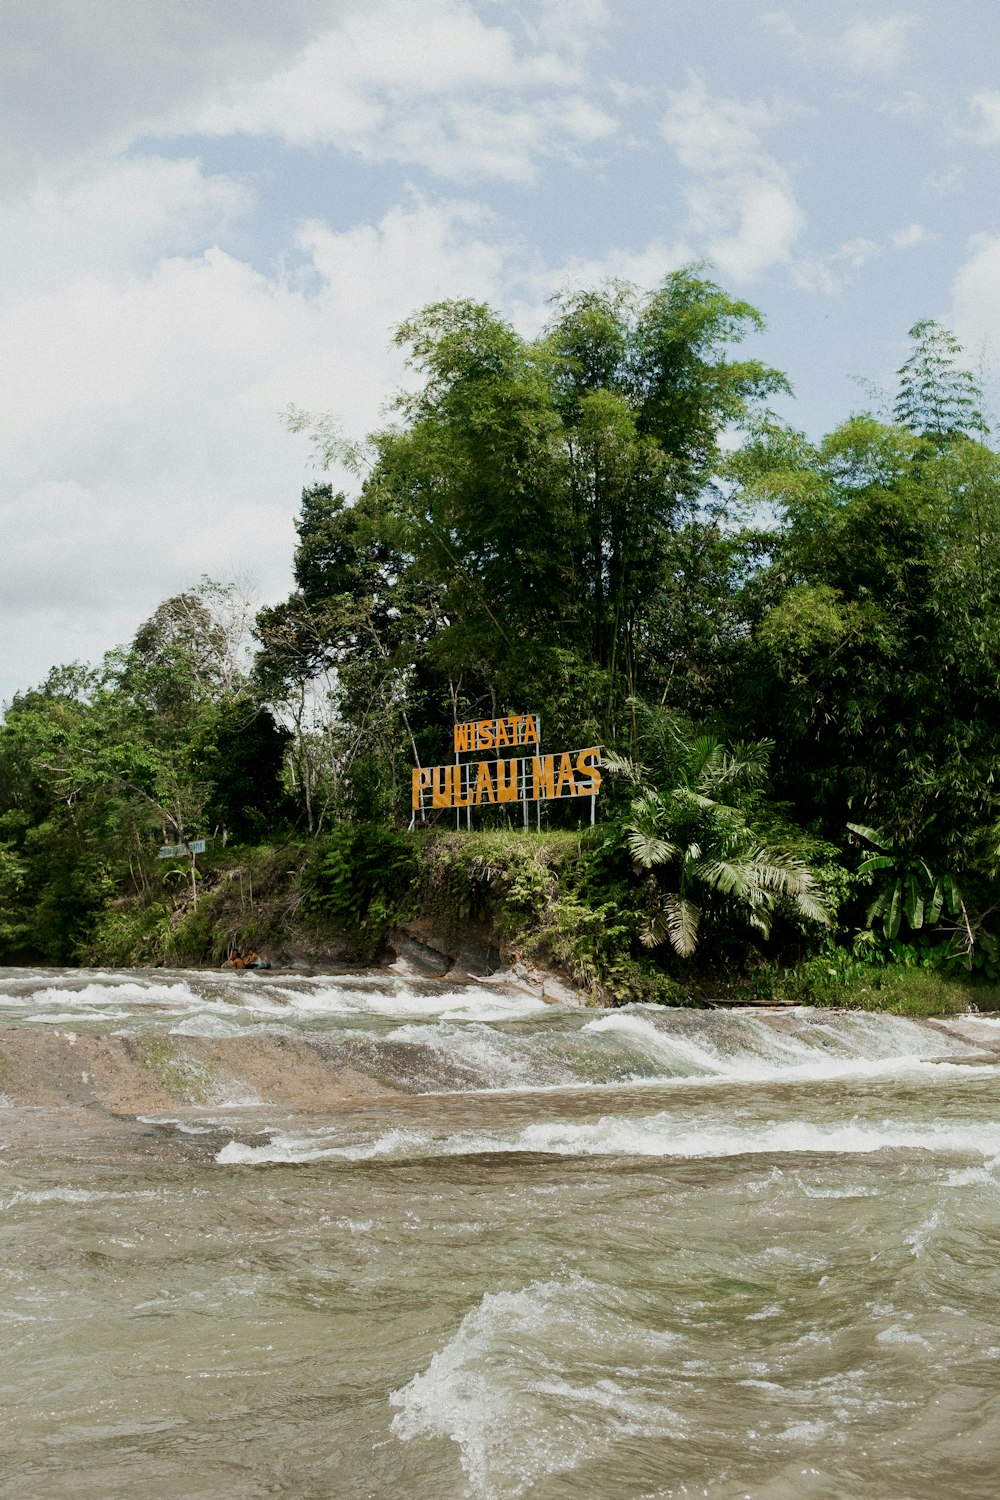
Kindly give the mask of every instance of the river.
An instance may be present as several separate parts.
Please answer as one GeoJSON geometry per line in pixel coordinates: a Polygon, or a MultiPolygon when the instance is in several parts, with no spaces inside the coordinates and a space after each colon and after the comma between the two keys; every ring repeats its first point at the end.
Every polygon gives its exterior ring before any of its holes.
{"type": "Polygon", "coordinates": [[[361,1497],[658,1500],[662,1497],[993,1499],[1000,1465],[1000,1211],[999,1019],[973,1016],[940,1023],[828,1011],[693,1012],[636,1006],[612,1013],[546,1005],[512,989],[369,974],[305,975],[0,970],[0,1294],[3,1494],[6,1500],[114,1500],[148,1492],[160,1500],[361,1497]]]}

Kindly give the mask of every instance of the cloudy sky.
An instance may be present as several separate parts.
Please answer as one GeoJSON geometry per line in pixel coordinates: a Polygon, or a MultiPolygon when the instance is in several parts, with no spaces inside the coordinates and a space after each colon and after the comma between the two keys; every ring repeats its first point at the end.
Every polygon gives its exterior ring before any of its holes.
{"type": "Polygon", "coordinates": [[[994,0],[918,0],[911,4],[731,0],[0,0],[0,443],[0,641],[0,700],[42,678],[53,662],[94,659],[130,635],[160,599],[207,574],[255,573],[266,598],[287,590],[298,496],[311,475],[308,442],[281,427],[287,404],[334,412],[347,432],[364,434],[403,373],[388,340],[394,323],[432,298],[467,295],[491,301],[528,333],[541,326],[552,290],[620,274],[647,286],[690,259],[708,260],[718,280],[762,309],[770,325],[759,351],[790,374],[797,394],[785,413],[815,436],[867,401],[858,377],[889,387],[917,318],[945,320],[987,368],[1000,358],[1000,9],[994,0]]]}

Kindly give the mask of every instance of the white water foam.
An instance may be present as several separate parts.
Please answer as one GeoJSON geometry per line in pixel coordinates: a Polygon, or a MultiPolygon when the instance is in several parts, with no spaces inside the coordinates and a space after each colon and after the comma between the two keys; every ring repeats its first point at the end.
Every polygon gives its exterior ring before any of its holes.
{"type": "Polygon", "coordinates": [[[487,1293],[423,1371],[389,1397],[397,1412],[391,1426],[401,1441],[446,1436],[458,1445],[461,1461],[476,1496],[521,1496],[547,1475],[570,1472],[620,1441],[642,1437],[678,1437],[684,1432],[684,1420],[663,1403],[663,1378],[674,1367],[676,1335],[642,1325],[629,1315],[620,1293],[573,1273],[567,1280],[538,1280],[517,1291],[487,1293]]]}
{"type": "Polygon", "coordinates": [[[607,1116],[594,1123],[548,1122],[529,1125],[514,1133],[438,1132],[398,1128],[364,1140],[340,1140],[323,1131],[300,1135],[275,1133],[266,1145],[255,1146],[232,1140],[214,1158],[219,1165],[291,1164],[341,1159],[350,1161],[497,1154],[540,1154],[560,1156],[618,1156],[680,1158],[721,1158],[748,1155],[819,1155],[868,1154],[884,1150],[992,1157],[1000,1153],[1000,1125],[987,1126],[977,1121],[915,1125],[853,1121],[821,1126],[805,1120],[720,1126],[714,1119],[702,1122],[678,1121],[666,1112],[644,1117],[607,1116]]]}
{"type": "Polygon", "coordinates": [[[20,1205],[40,1206],[51,1203],[77,1205],[120,1199],[155,1198],[159,1195],[155,1189],[138,1189],[132,1192],[102,1191],[64,1187],[15,1191],[11,1196],[0,1200],[0,1211],[5,1211],[20,1205]]]}
{"type": "Polygon", "coordinates": [[[695,1034],[670,1027],[673,1017],[629,1010],[618,1011],[586,1023],[583,1031],[633,1052],[643,1063],[643,1076],[651,1082],[649,1068],[662,1081],[720,1081],[741,1082],[805,1081],[892,1074],[917,1067],[940,1066],[939,1059],[982,1056],[978,1049],[961,1040],[932,1031],[901,1018],[838,1015],[834,1023],[807,1012],[806,1026],[795,1035],[780,1029],[761,1017],[744,1014],[725,1016],[726,1030],[708,1021],[695,1034]]]}
{"type": "Polygon", "coordinates": [[[20,994],[0,991],[0,1008],[24,1008],[29,1000],[32,1008],[42,1010],[53,1007],[102,1010],[109,1005],[115,1007],[155,1006],[180,1011],[189,1005],[199,1003],[200,997],[183,981],[171,983],[120,980],[116,982],[90,982],[77,987],[66,985],[49,985],[20,994]]]}
{"type": "Polygon", "coordinates": [[[377,973],[368,974],[274,977],[261,974],[199,973],[179,970],[176,978],[145,978],[90,971],[84,981],[80,970],[60,974],[21,972],[0,984],[0,1010],[15,1019],[37,1022],[128,1021],[179,1023],[171,1028],[181,1034],[228,1036],[261,1024],[267,1027],[338,1019],[492,1021],[525,1019],[552,1011],[541,1000],[496,987],[413,981],[377,973]]]}
{"type": "Polygon", "coordinates": [[[572,1067],[550,1056],[543,1039],[536,1035],[513,1034],[483,1022],[467,1020],[461,1023],[443,1018],[434,1024],[408,1024],[394,1028],[383,1037],[385,1042],[430,1049],[445,1068],[465,1069],[478,1088],[496,1090],[567,1085],[576,1081],[572,1067]]]}
{"type": "Polygon", "coordinates": [[[551,1007],[536,998],[474,985],[456,987],[445,984],[418,988],[399,980],[383,989],[359,986],[354,982],[336,982],[328,978],[323,984],[302,988],[272,983],[267,987],[294,1013],[312,1016],[354,1016],[405,1020],[423,1018],[456,1021],[501,1021],[527,1018],[551,1012],[551,1007]]]}

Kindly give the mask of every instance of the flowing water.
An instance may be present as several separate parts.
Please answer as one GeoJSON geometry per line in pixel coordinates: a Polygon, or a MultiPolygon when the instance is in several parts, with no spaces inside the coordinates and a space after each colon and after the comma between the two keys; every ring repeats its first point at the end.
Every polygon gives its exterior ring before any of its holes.
{"type": "Polygon", "coordinates": [[[948,1024],[822,1011],[684,1012],[637,1006],[610,1014],[544,1004],[514,990],[360,974],[299,976],[0,970],[0,1330],[0,1491],[9,1500],[216,1497],[576,1498],[995,1497],[1000,1466],[1000,1020],[970,1016],[948,1024]]]}

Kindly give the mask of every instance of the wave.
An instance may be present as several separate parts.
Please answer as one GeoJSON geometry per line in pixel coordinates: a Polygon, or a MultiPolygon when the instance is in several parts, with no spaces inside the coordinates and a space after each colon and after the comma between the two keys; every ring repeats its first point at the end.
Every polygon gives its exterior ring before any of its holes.
{"type": "Polygon", "coordinates": [[[751,1084],[877,1077],[915,1070],[992,1062],[995,1032],[984,1029],[975,1041],[939,1026],[898,1017],[801,1009],[768,1012],[671,1010],[641,1004],[606,1013],[549,1005],[521,992],[483,984],[460,985],[377,973],[332,975],[211,974],[182,971],[145,976],[97,972],[33,975],[29,972],[0,980],[0,1018],[19,1024],[126,1033],[137,1028],[158,1027],[173,1036],[221,1040],[269,1036],[318,1040],[324,1067],[364,1071],[388,1087],[414,1093],[539,1090],[630,1084],[751,1084]]]}
{"type": "Polygon", "coordinates": [[[990,1158],[1000,1153],[1000,1125],[986,1125],[980,1120],[925,1124],[846,1122],[819,1125],[807,1120],[721,1125],[715,1120],[680,1120],[663,1112],[645,1117],[609,1116],[587,1123],[560,1121],[530,1124],[517,1131],[435,1133],[425,1129],[394,1129],[366,1139],[340,1141],[323,1131],[299,1134],[274,1133],[265,1145],[249,1145],[233,1139],[216,1154],[216,1163],[226,1166],[311,1163],[326,1160],[365,1161],[493,1154],[535,1154],[559,1156],[617,1156],[695,1159],[761,1155],[818,1155],[869,1154],[881,1151],[917,1152],[990,1158]]]}
{"type": "Polygon", "coordinates": [[[497,986],[458,985],[377,974],[273,977],[256,973],[238,974],[179,972],[175,979],[143,979],[129,973],[90,972],[84,980],[79,970],[33,978],[30,971],[0,980],[0,1014],[6,1019],[35,1022],[74,1020],[132,1020],[142,1024],[180,1022],[188,1034],[230,1035],[255,1024],[297,1025],[351,1018],[376,1023],[428,1020],[503,1022],[533,1017],[551,1010],[542,1000],[497,986]],[[217,1029],[191,1033],[191,1027],[215,1021],[217,1029]]]}
{"type": "Polygon", "coordinates": [[[445,1437],[458,1445],[461,1462],[475,1493],[483,1497],[523,1495],[547,1475],[570,1472],[624,1440],[637,1437],[680,1437],[686,1422],[663,1401],[664,1373],[669,1370],[678,1336],[637,1322],[619,1293],[575,1273],[564,1279],[537,1280],[518,1290],[487,1293],[421,1373],[389,1396],[397,1411],[391,1428],[400,1441],[445,1437]]]}

